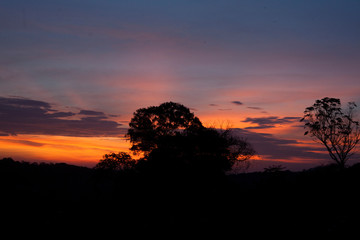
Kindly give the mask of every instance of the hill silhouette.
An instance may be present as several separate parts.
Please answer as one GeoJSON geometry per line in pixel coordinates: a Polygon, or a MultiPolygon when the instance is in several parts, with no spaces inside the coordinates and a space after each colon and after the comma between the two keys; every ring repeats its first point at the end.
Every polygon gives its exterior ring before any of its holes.
{"type": "Polygon", "coordinates": [[[18,230],[29,229],[35,232],[49,231],[62,232],[80,231],[90,233],[115,234],[119,235],[129,233],[135,236],[145,233],[159,235],[169,233],[177,235],[199,233],[203,236],[216,234],[238,236],[250,235],[255,236],[328,236],[352,234],[356,233],[359,222],[358,217],[360,212],[358,188],[360,181],[360,163],[342,170],[333,165],[319,167],[299,172],[286,171],[280,168],[269,171],[231,175],[211,180],[192,177],[188,179],[173,179],[167,175],[155,175],[134,170],[116,170],[93,169],[65,164],[53,164],[18,162],[8,158],[0,160],[0,177],[2,218],[6,220],[3,225],[4,229],[14,228],[18,230]]]}

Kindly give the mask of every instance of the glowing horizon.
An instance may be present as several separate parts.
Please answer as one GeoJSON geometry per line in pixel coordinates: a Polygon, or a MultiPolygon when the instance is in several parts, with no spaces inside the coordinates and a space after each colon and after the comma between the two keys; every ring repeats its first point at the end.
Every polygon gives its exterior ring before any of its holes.
{"type": "MultiPolygon", "coordinates": [[[[2,119],[0,130],[0,147],[1,157],[12,157],[19,161],[42,162],[62,162],[89,167],[93,167],[101,159],[103,155],[112,152],[129,152],[130,144],[124,137],[130,120],[126,121],[121,117],[97,111],[62,107],[57,104],[51,104],[41,101],[16,97],[6,98],[1,97],[0,101],[3,111],[2,115],[6,116],[6,106],[13,115],[8,115],[9,121],[2,119]],[[62,110],[73,110],[66,112],[55,110],[55,106],[62,110]],[[11,128],[13,133],[6,131],[11,128]],[[14,120],[16,125],[11,124],[14,120]]],[[[235,135],[246,138],[254,146],[257,153],[251,160],[255,164],[253,168],[259,170],[256,166],[263,162],[272,162],[282,164],[302,163],[306,165],[324,161],[326,156],[319,146],[315,146],[301,136],[303,131],[299,126],[299,117],[288,117],[270,116],[266,113],[255,114],[251,117],[244,118],[240,113],[228,110],[215,110],[215,115],[205,111],[204,115],[197,115],[206,127],[225,129],[231,129],[235,135]],[[283,150],[285,154],[275,153],[283,150]]],[[[239,101],[233,101],[232,105],[236,108],[240,108],[250,111],[257,111],[262,110],[254,107],[249,108],[239,101]]]]}
{"type": "Polygon", "coordinates": [[[256,160],[257,164],[289,163],[287,167],[297,169],[326,162],[328,158],[304,137],[301,126],[296,119],[301,117],[304,109],[323,97],[339,98],[344,103],[351,101],[360,103],[360,29],[360,2],[347,0],[326,1],[322,0],[308,2],[279,0],[275,2],[246,0],[242,1],[178,1],[170,4],[166,1],[99,1],[41,0],[34,2],[3,0],[0,4],[0,52],[0,124],[0,135],[1,139],[0,156],[27,159],[92,164],[108,151],[125,150],[127,145],[121,140],[134,111],[140,108],[157,105],[170,101],[181,103],[192,110],[206,126],[219,125],[231,126],[239,134],[249,138],[262,157],[256,160]],[[23,103],[32,110],[24,108],[23,103]],[[41,155],[43,150],[48,156],[41,155]]]}

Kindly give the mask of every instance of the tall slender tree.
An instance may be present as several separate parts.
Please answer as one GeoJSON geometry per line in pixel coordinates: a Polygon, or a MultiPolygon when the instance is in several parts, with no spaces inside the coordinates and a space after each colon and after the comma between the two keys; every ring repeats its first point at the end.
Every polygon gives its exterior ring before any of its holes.
{"type": "Polygon", "coordinates": [[[327,97],[317,101],[311,106],[306,108],[304,112],[304,116],[300,121],[305,122],[304,126],[307,130],[304,134],[309,135],[316,141],[324,145],[328,152],[332,160],[334,160],[341,168],[345,167],[348,160],[355,152],[355,148],[360,139],[360,131],[359,122],[354,120],[355,108],[358,106],[353,102],[349,102],[346,109],[342,109],[340,99],[327,97]]]}

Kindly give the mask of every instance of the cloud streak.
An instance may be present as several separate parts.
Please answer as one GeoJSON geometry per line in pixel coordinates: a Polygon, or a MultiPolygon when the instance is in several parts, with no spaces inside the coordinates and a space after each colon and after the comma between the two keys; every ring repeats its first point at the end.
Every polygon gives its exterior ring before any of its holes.
{"type": "Polygon", "coordinates": [[[256,126],[247,127],[246,129],[263,129],[274,128],[277,126],[275,125],[284,124],[289,124],[297,121],[301,118],[297,117],[288,117],[280,118],[276,116],[272,116],[268,117],[264,117],[254,118],[249,117],[244,120],[243,122],[250,123],[258,125],[256,126]]]}
{"type": "Polygon", "coordinates": [[[0,134],[5,135],[32,134],[85,137],[98,137],[102,136],[123,137],[126,128],[121,128],[121,124],[114,121],[109,120],[105,113],[88,110],[81,110],[80,113],[66,112],[57,111],[52,108],[52,105],[46,102],[16,97],[10,98],[0,97],[0,134]],[[68,119],[67,117],[72,117],[84,114],[87,117],[81,116],[79,120],[68,119]]]}
{"type": "Polygon", "coordinates": [[[252,132],[248,130],[236,128],[237,129],[232,129],[234,135],[243,137],[247,139],[254,147],[258,154],[274,161],[281,160],[286,160],[291,161],[291,159],[302,159],[303,162],[321,160],[321,161],[328,160],[328,155],[317,152],[315,150],[319,151],[318,145],[313,148],[304,145],[300,142],[296,140],[288,139],[281,139],[276,137],[271,134],[259,133],[252,132]]]}
{"type": "Polygon", "coordinates": [[[239,106],[243,105],[243,103],[239,101],[232,101],[231,103],[239,106]]]}
{"type": "Polygon", "coordinates": [[[98,116],[103,116],[106,115],[102,112],[95,111],[89,110],[82,110],[78,113],[83,115],[98,116]]]}

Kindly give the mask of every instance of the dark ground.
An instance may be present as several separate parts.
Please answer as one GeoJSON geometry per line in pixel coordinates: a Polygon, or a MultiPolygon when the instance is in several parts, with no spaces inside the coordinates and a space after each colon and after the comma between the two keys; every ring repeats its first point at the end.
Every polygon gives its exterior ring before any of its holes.
{"type": "Polygon", "coordinates": [[[342,170],[334,166],[323,166],[300,172],[281,171],[248,173],[213,178],[190,175],[156,174],[151,172],[141,173],[132,170],[121,172],[98,170],[64,164],[33,164],[4,159],[0,163],[1,215],[1,232],[9,231],[15,236],[19,234],[31,235],[52,234],[48,236],[81,234],[79,236],[115,236],[119,238],[125,234],[133,236],[164,236],[171,239],[177,236],[216,236],[238,238],[245,236],[260,237],[285,237],[289,238],[321,236],[349,236],[358,233],[360,218],[360,197],[359,193],[360,175],[360,163],[342,170]]]}

